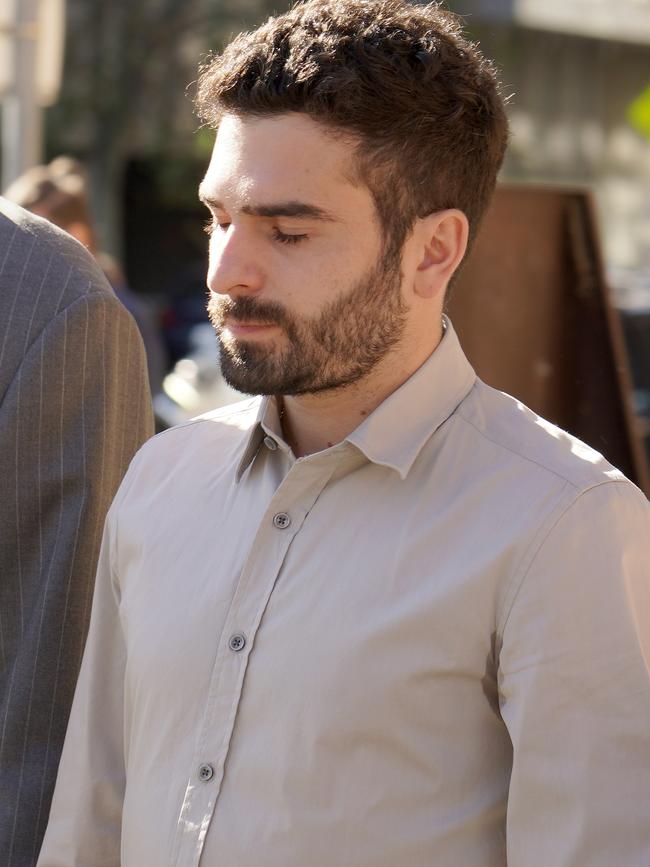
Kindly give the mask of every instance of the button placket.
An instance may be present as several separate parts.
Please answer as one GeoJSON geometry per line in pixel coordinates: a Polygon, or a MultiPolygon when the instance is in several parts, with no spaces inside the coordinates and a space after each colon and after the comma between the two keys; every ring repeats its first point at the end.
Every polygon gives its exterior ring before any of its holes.
{"type": "Polygon", "coordinates": [[[184,857],[191,858],[187,863],[197,867],[206,837],[202,833],[197,840],[192,830],[196,828],[207,829],[220,794],[224,767],[242,691],[247,666],[251,657],[230,645],[237,636],[244,639],[244,646],[252,646],[260,623],[293,538],[334,471],[334,466],[328,467],[329,472],[316,471],[315,467],[301,467],[299,473],[294,466],[269,502],[266,515],[259,524],[224,626],[224,635],[229,635],[215,661],[207,701],[203,725],[194,758],[200,768],[203,755],[214,756],[212,786],[188,786],[179,818],[173,858],[174,867],[180,867],[184,857]],[[293,505],[293,514],[275,511],[281,502],[293,505]],[[231,654],[229,665],[223,655],[224,651],[231,654]]]}

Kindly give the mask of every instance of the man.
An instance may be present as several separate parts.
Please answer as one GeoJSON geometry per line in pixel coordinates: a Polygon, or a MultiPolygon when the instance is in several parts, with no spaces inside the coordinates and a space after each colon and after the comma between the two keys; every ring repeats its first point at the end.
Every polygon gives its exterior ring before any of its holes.
{"type": "Polygon", "coordinates": [[[34,867],[45,828],[88,623],[95,572],[106,511],[133,454],[153,430],[142,343],[132,319],[120,304],[87,252],[78,243],[53,226],[0,199],[0,525],[0,863],[5,867],[34,867]]]}
{"type": "Polygon", "coordinates": [[[506,142],[506,122],[492,69],[447,12],[398,0],[309,0],[233,43],[202,72],[199,111],[219,129],[201,196],[210,210],[210,311],[222,346],[224,373],[236,388],[263,396],[164,433],[140,453],[107,518],[90,636],[40,865],[339,867],[596,867],[650,864],[650,734],[648,508],[644,496],[596,453],[477,380],[442,312],[444,296],[490,196],[506,142]]]}

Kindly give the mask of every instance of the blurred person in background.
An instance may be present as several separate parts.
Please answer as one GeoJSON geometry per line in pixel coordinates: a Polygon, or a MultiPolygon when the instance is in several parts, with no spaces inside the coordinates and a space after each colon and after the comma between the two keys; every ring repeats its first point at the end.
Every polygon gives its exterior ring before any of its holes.
{"type": "Polygon", "coordinates": [[[443,310],[445,293],[467,252],[493,191],[507,141],[507,124],[494,68],[462,34],[459,22],[440,7],[397,0],[307,0],[232,43],[204,69],[199,82],[198,111],[218,129],[213,157],[199,192],[210,213],[209,311],[220,341],[223,374],[233,387],[260,397],[168,430],[141,449],[107,517],[88,642],[39,866],[306,867],[639,867],[650,863],[650,584],[650,509],[643,494],[593,450],[477,379],[443,310]]]}
{"type": "Polygon", "coordinates": [[[10,185],[4,194],[7,199],[59,226],[83,244],[96,258],[119,299],[134,317],[142,336],[146,352],[151,392],[155,395],[160,389],[167,366],[166,352],[160,333],[148,308],[128,286],[124,273],[115,259],[98,248],[88,200],[88,186],[84,169],[78,160],[61,155],[46,165],[32,167],[10,185]]]}
{"type": "Polygon", "coordinates": [[[153,432],[145,357],[139,331],[88,252],[57,227],[0,198],[0,863],[5,867],[33,867],[45,829],[55,778],[87,629],[102,528],[107,509],[135,451],[153,432]]]}

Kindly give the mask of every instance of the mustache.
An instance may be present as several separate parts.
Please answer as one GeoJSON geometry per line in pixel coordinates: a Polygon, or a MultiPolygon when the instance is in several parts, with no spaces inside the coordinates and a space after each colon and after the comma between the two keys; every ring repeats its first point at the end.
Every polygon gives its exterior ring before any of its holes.
{"type": "Polygon", "coordinates": [[[252,321],[262,324],[271,324],[285,326],[290,324],[288,315],[282,306],[274,302],[260,302],[246,296],[235,299],[227,297],[217,297],[210,295],[208,302],[208,311],[213,324],[219,327],[223,327],[226,319],[242,322],[252,321]]]}

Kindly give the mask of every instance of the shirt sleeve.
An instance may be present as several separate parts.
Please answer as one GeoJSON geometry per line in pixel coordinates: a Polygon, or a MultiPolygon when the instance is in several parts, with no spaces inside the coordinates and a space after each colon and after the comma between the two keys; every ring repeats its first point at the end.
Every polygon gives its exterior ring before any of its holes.
{"type": "Polygon", "coordinates": [[[113,572],[113,540],[112,519],[117,503],[114,503],[106,522],[96,578],[89,632],[58,773],[49,820],[37,867],[77,867],[81,865],[101,865],[105,867],[119,867],[122,806],[125,788],[124,731],[124,679],[126,654],[119,614],[119,588],[113,572]]]}
{"type": "Polygon", "coordinates": [[[650,507],[644,496],[626,480],[600,484],[579,496],[556,522],[540,546],[522,580],[502,634],[499,677],[501,712],[513,742],[513,762],[507,813],[508,867],[644,867],[650,863],[650,679],[650,507]]]}

